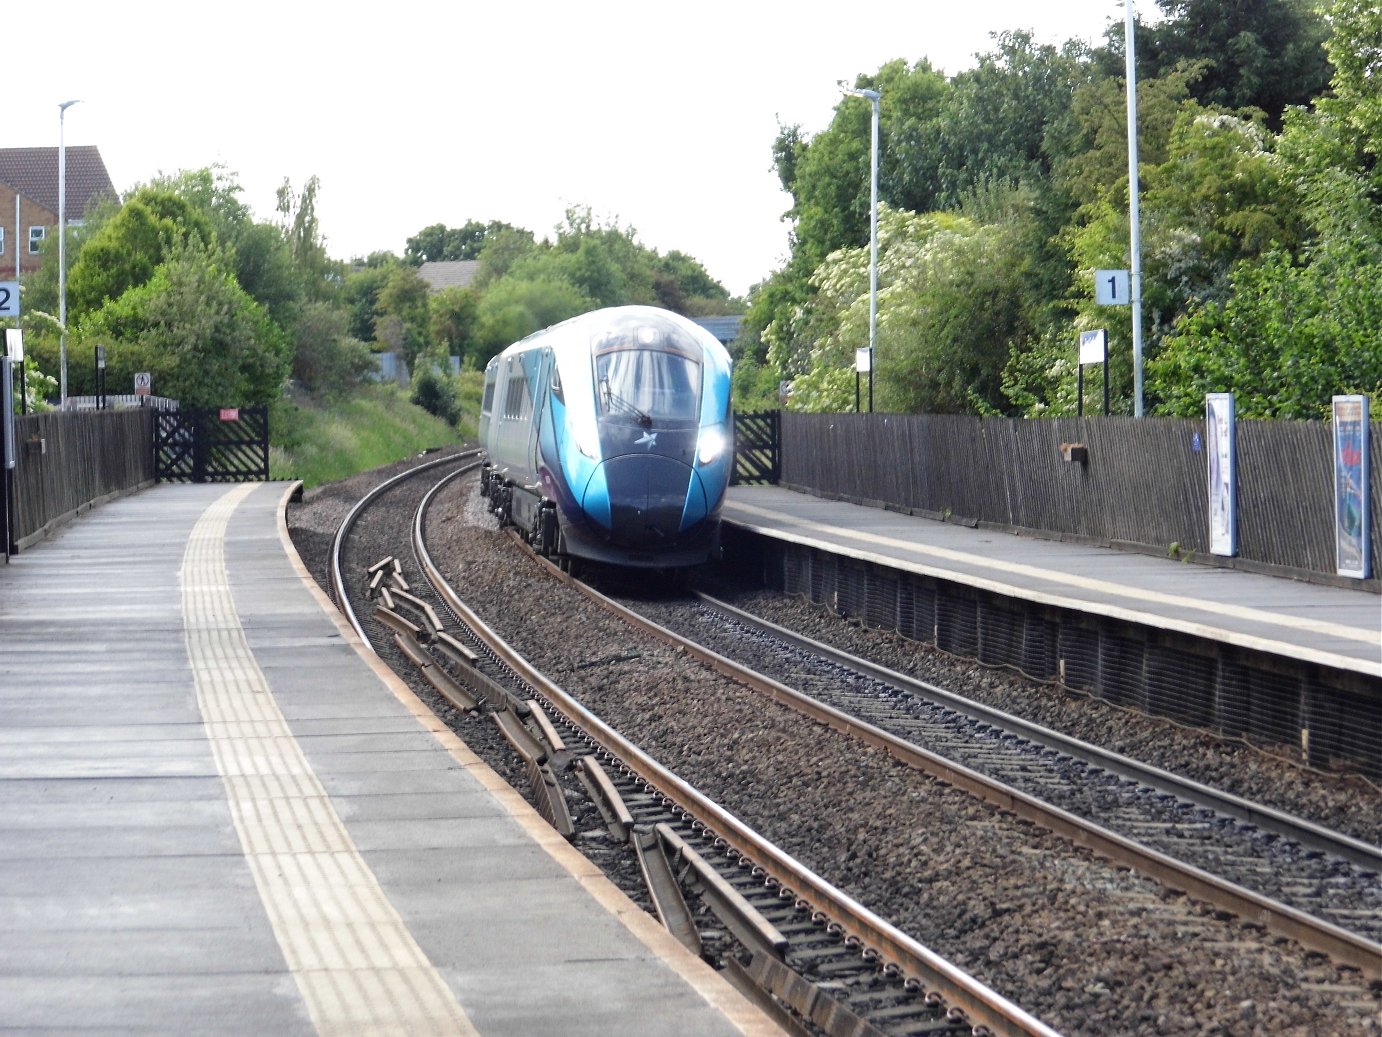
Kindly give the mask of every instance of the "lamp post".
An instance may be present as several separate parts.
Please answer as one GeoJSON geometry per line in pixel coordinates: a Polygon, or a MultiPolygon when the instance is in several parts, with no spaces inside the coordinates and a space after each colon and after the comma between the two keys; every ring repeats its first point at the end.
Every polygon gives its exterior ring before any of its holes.
{"type": "Polygon", "coordinates": [[[1140,186],[1138,149],[1137,100],[1134,38],[1135,28],[1134,0],[1125,0],[1125,62],[1128,139],[1130,251],[1130,293],[1134,372],[1134,417],[1144,417],[1144,374],[1143,355],[1140,222],[1139,204],[1140,186]]]}
{"type": "Polygon", "coordinates": [[[879,169],[879,118],[880,92],[875,90],[842,87],[844,94],[866,98],[871,102],[871,185],[870,208],[870,287],[868,409],[871,414],[873,410],[873,387],[876,362],[878,242],[877,225],[879,169]]]}
{"type": "Polygon", "coordinates": [[[66,109],[79,102],[75,99],[59,103],[60,115],[60,141],[58,159],[59,251],[59,296],[60,350],[60,407],[65,410],[67,398],[67,330],[66,297],[65,230],[65,213],[66,191],[64,122],[66,109]]]}

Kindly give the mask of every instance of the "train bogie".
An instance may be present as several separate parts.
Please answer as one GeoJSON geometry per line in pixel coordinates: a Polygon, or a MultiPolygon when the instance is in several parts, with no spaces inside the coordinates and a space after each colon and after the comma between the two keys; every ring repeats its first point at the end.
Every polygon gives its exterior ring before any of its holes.
{"type": "Polygon", "coordinates": [[[674,568],[698,564],[718,553],[720,510],[733,465],[729,354],[715,338],[684,317],[653,307],[630,306],[594,311],[535,334],[508,348],[488,364],[479,433],[488,458],[481,489],[502,522],[519,527],[542,553],[636,567],[674,568]]]}

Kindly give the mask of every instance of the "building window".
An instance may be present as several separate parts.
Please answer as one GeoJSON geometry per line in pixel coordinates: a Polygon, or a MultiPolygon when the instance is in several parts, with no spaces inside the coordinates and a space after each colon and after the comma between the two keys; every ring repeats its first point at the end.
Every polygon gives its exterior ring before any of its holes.
{"type": "Polygon", "coordinates": [[[45,235],[46,228],[42,226],[31,226],[29,233],[29,254],[34,255],[39,254],[45,235]]]}

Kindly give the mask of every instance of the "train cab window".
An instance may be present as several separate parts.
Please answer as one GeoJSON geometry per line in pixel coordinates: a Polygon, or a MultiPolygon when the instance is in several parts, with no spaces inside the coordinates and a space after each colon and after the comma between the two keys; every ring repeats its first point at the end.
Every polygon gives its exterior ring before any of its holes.
{"type": "Polygon", "coordinates": [[[643,348],[618,348],[599,353],[595,357],[596,369],[597,399],[601,415],[619,414],[658,421],[695,421],[699,414],[701,375],[699,362],[682,352],[643,348]]]}
{"type": "Polygon", "coordinates": [[[484,387],[484,393],[480,411],[484,414],[488,414],[492,413],[493,403],[496,381],[494,377],[487,377],[484,387]]]}

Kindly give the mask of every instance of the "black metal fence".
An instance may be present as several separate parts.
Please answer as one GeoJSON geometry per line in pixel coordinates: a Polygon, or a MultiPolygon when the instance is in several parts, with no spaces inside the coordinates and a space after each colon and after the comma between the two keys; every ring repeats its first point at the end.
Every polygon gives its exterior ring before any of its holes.
{"type": "MultiPolygon", "coordinates": [[[[1034,420],[923,415],[805,414],[786,412],[781,417],[781,484],[811,493],[968,523],[1037,531],[1047,535],[1140,547],[1149,551],[1209,559],[1209,497],[1203,421],[1170,419],[1097,418],[1034,420]]],[[[1238,558],[1225,564],[1293,571],[1331,581],[1335,572],[1332,431],[1325,422],[1239,421],[1237,426],[1238,558]]],[[[1382,551],[1382,423],[1371,427],[1372,553],[1375,573],[1382,551]]],[[[1367,581],[1347,580],[1350,585],[1382,590],[1376,575],[1367,581]]]]}
{"type": "Polygon", "coordinates": [[[732,478],[732,484],[757,483],[775,484],[779,480],[781,459],[780,446],[780,411],[736,413],[734,424],[736,457],[732,478]]]}
{"type": "Polygon", "coordinates": [[[269,476],[269,411],[267,407],[195,409],[159,413],[157,420],[156,462],[158,480],[165,481],[204,483],[267,480],[269,476]]]}

